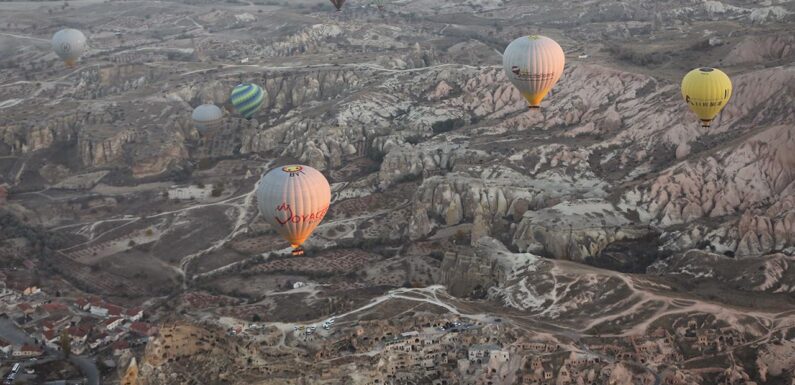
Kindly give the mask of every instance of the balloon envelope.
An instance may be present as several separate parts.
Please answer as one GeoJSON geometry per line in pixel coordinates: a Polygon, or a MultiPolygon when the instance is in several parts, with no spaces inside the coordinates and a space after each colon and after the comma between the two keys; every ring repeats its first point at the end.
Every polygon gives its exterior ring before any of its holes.
{"type": "Polygon", "coordinates": [[[689,107],[698,117],[701,121],[703,127],[709,127],[711,122],[720,112],[725,106],[731,97],[732,91],[732,86],[730,78],[723,72],[719,69],[707,67],[702,67],[691,71],[683,78],[681,86],[682,95],[689,107]]]}
{"type": "Polygon", "coordinates": [[[345,2],[345,0],[330,0],[332,4],[336,7],[337,11],[340,11],[342,7],[345,2]]]}
{"type": "Polygon", "coordinates": [[[60,58],[65,61],[68,66],[74,66],[78,58],[83,54],[86,49],[86,37],[81,31],[74,29],[67,28],[59,31],[53,35],[52,44],[53,49],[60,58]]]}
{"type": "Polygon", "coordinates": [[[507,77],[528,101],[528,105],[532,108],[538,108],[542,100],[558,81],[562,75],[565,63],[565,56],[563,51],[556,41],[544,36],[534,35],[521,37],[510,43],[503,54],[503,66],[507,77]]]}
{"type": "Polygon", "coordinates": [[[267,222],[276,229],[278,233],[291,243],[292,248],[298,248],[308,238],[324,217],[329,207],[331,196],[330,186],[323,174],[311,167],[303,165],[289,165],[282,167],[275,168],[262,177],[256,193],[260,213],[267,222]]]}
{"type": "Polygon", "coordinates": [[[195,108],[192,113],[192,119],[196,128],[200,133],[204,133],[211,129],[219,126],[223,120],[223,111],[217,106],[213,104],[204,104],[195,108]]]}
{"type": "Polygon", "coordinates": [[[263,102],[264,96],[263,90],[257,85],[248,83],[249,84],[241,84],[235,87],[232,92],[230,98],[230,102],[235,110],[246,119],[251,119],[255,113],[259,110],[263,102]]]}

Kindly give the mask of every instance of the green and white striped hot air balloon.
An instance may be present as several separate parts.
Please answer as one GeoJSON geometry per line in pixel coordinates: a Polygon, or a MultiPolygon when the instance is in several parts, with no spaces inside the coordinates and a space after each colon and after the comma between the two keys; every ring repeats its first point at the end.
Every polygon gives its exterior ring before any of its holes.
{"type": "Polygon", "coordinates": [[[249,83],[245,83],[236,86],[232,91],[230,98],[230,102],[233,107],[240,115],[249,120],[253,117],[255,113],[259,110],[263,103],[264,95],[262,88],[257,85],[249,83]]]}

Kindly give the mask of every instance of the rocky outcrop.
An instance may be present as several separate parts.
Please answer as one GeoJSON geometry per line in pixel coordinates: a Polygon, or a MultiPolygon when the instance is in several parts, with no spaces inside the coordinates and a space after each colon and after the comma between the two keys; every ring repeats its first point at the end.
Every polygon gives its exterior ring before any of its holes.
{"type": "MultiPolygon", "coordinates": [[[[349,100],[344,99],[336,102],[324,102],[330,98],[335,98],[342,89],[355,90],[359,84],[359,75],[352,70],[308,72],[305,79],[312,79],[299,85],[293,82],[269,80],[264,87],[268,94],[263,109],[269,109],[273,112],[306,104],[310,100],[333,104],[337,111],[334,125],[328,125],[327,116],[316,113],[299,113],[303,106],[288,114],[285,119],[266,129],[252,132],[250,137],[243,137],[242,153],[278,149],[282,155],[290,156],[309,162],[322,169],[338,167],[346,156],[357,155],[382,156],[406,141],[432,135],[434,124],[464,117],[462,113],[450,107],[438,108],[411,105],[391,90],[392,83],[384,83],[383,90],[352,95],[349,100]],[[301,90],[300,98],[294,99],[296,90],[301,90]]],[[[371,69],[378,75],[394,80],[410,76],[401,74],[379,73],[377,69],[371,69]]],[[[400,92],[412,92],[417,83],[400,84],[400,92]]]]}
{"type": "Polygon", "coordinates": [[[147,343],[143,359],[139,366],[138,385],[154,385],[191,382],[196,378],[202,378],[209,383],[224,382],[244,372],[250,373],[267,370],[266,363],[255,346],[245,347],[230,339],[220,330],[209,330],[203,327],[189,324],[179,323],[162,327],[158,335],[147,343]],[[175,368],[190,368],[188,373],[175,368]]]}
{"type": "Polygon", "coordinates": [[[795,257],[785,255],[780,253],[736,259],[705,251],[692,250],[685,253],[676,255],[650,266],[648,272],[654,274],[667,275],[701,282],[706,281],[720,282],[732,288],[747,291],[754,291],[776,293],[795,293],[795,257]]]}
{"type": "Polygon", "coordinates": [[[599,200],[568,201],[545,209],[525,212],[513,236],[513,243],[522,251],[554,257],[581,261],[588,257],[596,256],[609,244],[619,240],[641,238],[652,230],[646,226],[635,223],[628,219],[626,214],[619,211],[610,204],[599,200]]]}
{"type": "Polygon", "coordinates": [[[723,60],[723,65],[754,64],[765,64],[782,60],[792,60],[795,56],[795,37],[790,35],[779,34],[771,36],[749,36],[735,46],[723,60]]]}
{"type": "Polygon", "coordinates": [[[500,286],[508,280],[518,266],[524,266],[525,262],[544,264],[532,255],[516,255],[510,252],[496,239],[485,236],[477,239],[473,244],[474,248],[462,248],[445,253],[441,268],[442,280],[450,293],[457,296],[484,296],[489,289],[500,286]]]}
{"type": "Polygon", "coordinates": [[[98,140],[95,138],[78,138],[78,145],[81,156],[82,163],[87,166],[94,166],[107,165],[121,160],[124,153],[124,145],[134,142],[139,134],[137,130],[131,128],[122,130],[112,137],[98,140]]]}
{"type": "Polygon", "coordinates": [[[746,211],[741,217],[737,225],[737,233],[739,240],[735,252],[736,257],[746,257],[760,255],[775,251],[783,251],[793,254],[795,243],[795,192],[786,192],[782,199],[776,202],[764,211],[759,209],[746,211]]]}
{"type": "Polygon", "coordinates": [[[457,159],[462,158],[468,158],[470,154],[466,149],[466,145],[444,143],[438,144],[411,146],[401,146],[387,153],[382,162],[378,177],[381,188],[386,188],[398,181],[431,175],[441,172],[445,172],[452,169],[457,159]]]}
{"type": "MultiPolygon", "coordinates": [[[[496,218],[530,208],[543,207],[546,203],[545,194],[527,185],[523,186],[519,183],[513,185],[505,181],[483,179],[460,174],[449,174],[445,176],[433,176],[425,179],[413,197],[412,216],[409,223],[409,238],[416,239],[424,237],[436,226],[450,226],[472,221],[479,218],[489,224],[496,218]]],[[[505,179],[510,178],[506,174],[505,179]]]]}
{"type": "Polygon", "coordinates": [[[459,251],[449,251],[445,253],[441,268],[442,280],[446,287],[448,292],[455,296],[462,297],[470,296],[476,291],[481,291],[484,293],[487,288],[494,286],[498,284],[497,274],[498,270],[495,261],[473,251],[464,249],[459,251]]]}
{"type": "Polygon", "coordinates": [[[55,117],[46,121],[31,121],[15,122],[9,121],[4,125],[0,125],[0,140],[8,146],[11,154],[25,154],[36,151],[49,148],[56,143],[62,143],[72,141],[77,135],[79,131],[78,127],[92,120],[86,113],[71,113],[55,117]]]}
{"type": "Polygon", "coordinates": [[[751,208],[770,203],[774,199],[787,197],[795,176],[795,153],[791,152],[795,144],[795,126],[774,126],[750,138],[736,148],[697,160],[685,162],[668,170],[658,177],[647,187],[625,195],[626,205],[639,205],[647,210],[644,217],[663,226],[685,223],[704,217],[717,217],[741,213],[751,208]]]}
{"type": "Polygon", "coordinates": [[[184,123],[179,123],[175,117],[169,115],[179,108],[173,105],[155,105],[144,103],[135,102],[122,104],[112,103],[95,103],[85,106],[76,106],[74,112],[58,115],[46,120],[32,120],[0,127],[0,139],[9,146],[11,154],[23,155],[38,151],[61,151],[65,148],[74,148],[74,152],[82,165],[88,168],[114,166],[131,166],[135,175],[152,175],[161,173],[172,165],[187,159],[188,155],[184,146],[185,136],[183,129],[184,123]],[[160,124],[151,124],[152,119],[160,124]]]}
{"type": "Polygon", "coordinates": [[[343,28],[339,25],[335,24],[316,24],[307,27],[300,31],[291,35],[286,39],[272,44],[264,49],[264,53],[268,56],[288,56],[300,54],[326,52],[334,51],[337,46],[330,41],[340,36],[343,32],[343,28]]]}
{"type": "Polygon", "coordinates": [[[447,285],[459,285],[463,292],[470,290],[478,292],[477,288],[485,288],[489,299],[528,313],[543,319],[555,320],[556,324],[570,324],[575,325],[581,322],[588,324],[598,317],[628,308],[639,302],[639,297],[633,296],[627,284],[619,275],[603,274],[585,269],[577,269],[566,266],[558,266],[558,262],[547,260],[530,253],[511,253],[497,240],[487,237],[482,237],[477,241],[473,252],[460,256],[453,253],[446,256],[442,268],[443,278],[451,280],[447,285]]]}

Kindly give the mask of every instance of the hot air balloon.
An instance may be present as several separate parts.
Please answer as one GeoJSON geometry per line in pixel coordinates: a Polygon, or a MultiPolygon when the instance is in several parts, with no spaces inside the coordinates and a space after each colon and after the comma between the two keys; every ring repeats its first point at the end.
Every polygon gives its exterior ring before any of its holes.
{"type": "Polygon", "coordinates": [[[376,5],[379,10],[383,11],[384,9],[385,0],[372,0],[372,3],[376,5]]]}
{"type": "Polygon", "coordinates": [[[702,127],[709,127],[712,121],[721,111],[730,99],[732,92],[732,86],[730,78],[723,72],[719,69],[707,67],[702,67],[691,71],[683,77],[681,87],[682,95],[689,107],[698,117],[702,123],[702,127]]]}
{"type": "Polygon", "coordinates": [[[192,113],[192,119],[197,130],[202,134],[213,128],[220,126],[223,120],[223,112],[220,108],[213,104],[204,104],[195,108],[192,113]]]}
{"type": "Polygon", "coordinates": [[[230,97],[230,102],[235,110],[246,119],[250,120],[253,116],[260,108],[263,102],[264,95],[263,90],[258,86],[250,83],[237,85],[233,90],[230,97]]]}
{"type": "Polygon", "coordinates": [[[86,49],[86,37],[81,31],[74,29],[66,28],[68,29],[63,29],[54,34],[52,40],[52,47],[56,54],[65,62],[68,67],[74,67],[77,60],[84,52],[86,49]]]}
{"type": "Polygon", "coordinates": [[[345,0],[330,0],[332,4],[336,7],[337,12],[340,12],[342,7],[345,2],[345,0]]]}
{"type": "Polygon", "coordinates": [[[289,165],[282,167],[275,168],[262,177],[256,193],[260,213],[269,224],[275,228],[280,235],[290,242],[293,249],[293,255],[300,255],[304,253],[301,246],[323,219],[329,207],[331,196],[330,186],[323,174],[311,167],[303,165],[289,165]]]}
{"type": "Polygon", "coordinates": [[[557,82],[563,73],[565,58],[563,50],[557,42],[545,36],[533,35],[518,38],[509,44],[503,55],[503,66],[507,77],[527,100],[530,108],[539,108],[542,100],[557,82]]]}

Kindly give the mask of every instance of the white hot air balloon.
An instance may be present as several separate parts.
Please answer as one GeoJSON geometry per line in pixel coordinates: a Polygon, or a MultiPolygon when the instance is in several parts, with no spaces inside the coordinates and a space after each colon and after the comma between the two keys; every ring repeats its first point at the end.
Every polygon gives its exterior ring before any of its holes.
{"type": "Polygon", "coordinates": [[[294,249],[292,255],[300,255],[304,253],[300,247],[322,220],[329,208],[331,197],[331,190],[328,182],[321,172],[311,167],[303,165],[289,165],[282,167],[278,167],[268,172],[261,180],[256,193],[260,213],[268,223],[276,229],[279,234],[289,241],[294,249]]]}
{"type": "Polygon", "coordinates": [[[195,126],[199,133],[203,134],[212,129],[220,126],[223,120],[223,111],[217,106],[213,104],[203,104],[194,109],[191,116],[195,126]]]}
{"type": "Polygon", "coordinates": [[[558,81],[563,73],[565,58],[564,52],[558,43],[548,37],[536,35],[519,37],[509,44],[503,55],[503,66],[507,77],[526,99],[530,108],[539,108],[542,100],[558,81]]]}
{"type": "Polygon", "coordinates": [[[52,41],[52,47],[56,54],[65,62],[68,67],[74,67],[77,60],[85,51],[87,46],[85,35],[80,31],[75,29],[67,28],[68,29],[63,29],[54,34],[52,41]]]}

